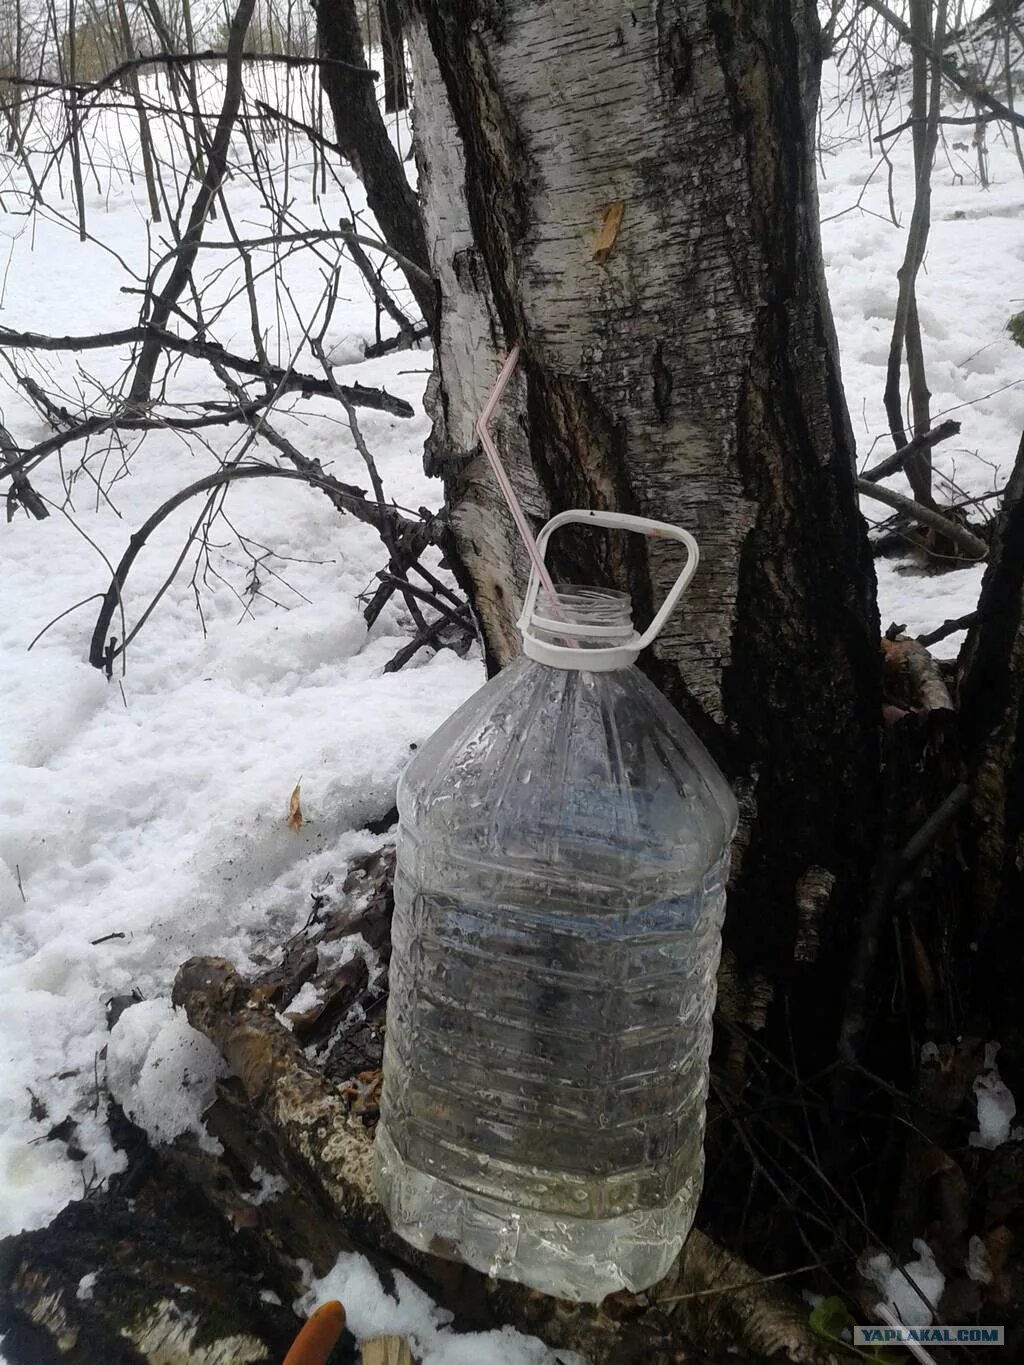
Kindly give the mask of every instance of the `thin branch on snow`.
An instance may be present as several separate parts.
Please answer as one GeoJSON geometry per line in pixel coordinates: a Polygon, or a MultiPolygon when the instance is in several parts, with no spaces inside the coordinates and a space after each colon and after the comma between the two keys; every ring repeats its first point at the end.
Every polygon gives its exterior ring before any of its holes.
{"type": "Polygon", "coordinates": [[[943,441],[959,433],[961,429],[961,422],[949,419],[929,431],[916,436],[904,446],[861,475],[866,482],[874,483],[902,468],[905,462],[913,456],[931,448],[943,441]]]}
{"type": "MultiPolygon", "coordinates": [[[[255,464],[235,464],[215,472],[183,488],[160,506],[132,536],[128,546],[114,572],[96,621],[90,646],[89,661],[96,668],[109,669],[110,664],[123,653],[127,644],[138,632],[141,621],[126,636],[120,646],[108,646],[107,633],[131,567],[154,530],[183,504],[199,494],[218,491],[231,483],[261,478],[279,478],[327,488],[347,501],[364,504],[364,520],[371,520],[373,506],[359,490],[326,476],[318,476],[309,472],[255,464]]],[[[148,617],[152,608],[152,602],[142,618],[148,617]]]]}
{"type": "Polygon", "coordinates": [[[904,495],[876,485],[859,476],[855,481],[858,492],[903,513],[915,522],[938,532],[954,543],[972,559],[981,560],[987,558],[988,548],[986,542],[958,523],[904,495]]]}
{"type": "MultiPolygon", "coordinates": [[[[990,113],[986,115],[954,116],[942,116],[936,121],[938,125],[953,126],[974,126],[994,121],[1001,121],[1001,114],[990,113]]],[[[927,124],[929,119],[909,118],[890,129],[882,131],[873,138],[875,142],[881,143],[894,137],[910,128],[927,124]]]]}
{"type": "MultiPolygon", "coordinates": [[[[86,336],[51,337],[29,332],[18,332],[0,327],[0,347],[36,350],[93,350],[141,342],[149,335],[155,335],[163,348],[221,364],[237,372],[283,385],[283,391],[300,391],[305,395],[335,396],[335,385],[315,376],[239,356],[227,351],[217,343],[179,336],[146,322],[132,327],[86,336]]],[[[337,386],[353,406],[369,408],[402,417],[411,417],[414,411],[409,403],[384,391],[358,384],[337,386]]]]}

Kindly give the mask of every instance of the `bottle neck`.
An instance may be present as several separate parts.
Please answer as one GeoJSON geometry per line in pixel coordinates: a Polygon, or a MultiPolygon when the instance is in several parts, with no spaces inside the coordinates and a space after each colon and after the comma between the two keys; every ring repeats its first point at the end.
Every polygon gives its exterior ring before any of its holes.
{"type": "Polygon", "coordinates": [[[554,667],[592,671],[607,671],[630,665],[636,656],[635,642],[638,638],[632,624],[630,599],[627,594],[615,590],[571,585],[559,585],[554,599],[544,590],[539,594],[531,619],[523,624],[524,653],[534,660],[554,667]]]}

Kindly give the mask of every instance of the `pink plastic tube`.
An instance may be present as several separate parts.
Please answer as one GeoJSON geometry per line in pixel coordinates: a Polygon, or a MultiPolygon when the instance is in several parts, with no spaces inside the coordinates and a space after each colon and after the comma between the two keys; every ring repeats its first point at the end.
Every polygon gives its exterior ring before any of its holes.
{"type": "Polygon", "coordinates": [[[489,425],[518,362],[520,350],[517,344],[509,352],[476,424],[476,430],[498,484],[541,584],[549,595],[553,611],[560,616],[555,587],[542,557],[539,552],[527,520],[503,465],[489,429],[489,425]]]}

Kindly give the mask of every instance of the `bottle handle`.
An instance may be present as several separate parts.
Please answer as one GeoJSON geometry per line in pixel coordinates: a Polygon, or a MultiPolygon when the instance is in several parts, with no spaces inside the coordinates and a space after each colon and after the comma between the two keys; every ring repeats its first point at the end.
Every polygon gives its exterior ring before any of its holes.
{"type": "MultiPolygon", "coordinates": [[[[682,569],[645,632],[635,636],[627,646],[601,652],[611,654],[625,653],[633,658],[652,643],[661,631],[693,577],[699,563],[699,547],[694,537],[683,528],[661,521],[613,511],[570,509],[551,518],[537,535],[536,546],[543,563],[549,540],[554,531],[569,523],[594,525],[609,529],[630,531],[653,538],[673,539],[686,547],[687,557],[682,569]]],[[[518,624],[525,641],[534,639],[531,632],[540,586],[538,571],[532,568],[522,612],[518,624]]],[[[579,650],[573,647],[545,644],[543,653],[554,655],[564,650],[566,657],[591,656],[596,652],[579,650]]],[[[576,667],[588,665],[576,663],[576,667]]]]}

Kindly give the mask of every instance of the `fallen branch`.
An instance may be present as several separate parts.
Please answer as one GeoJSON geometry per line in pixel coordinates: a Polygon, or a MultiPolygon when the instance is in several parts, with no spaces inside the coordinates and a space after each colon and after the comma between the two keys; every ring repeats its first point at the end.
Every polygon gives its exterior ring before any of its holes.
{"type": "MultiPolygon", "coordinates": [[[[181,505],[199,494],[213,491],[230,483],[258,478],[283,478],[329,489],[338,506],[381,529],[379,509],[365,497],[363,490],[329,477],[304,470],[291,470],[259,465],[234,465],[220,470],[182,489],[158,508],[132,536],[104,596],[94,629],[90,646],[89,661],[94,667],[108,671],[114,659],[120,656],[137,633],[155,603],[151,603],[142,619],[118,646],[108,643],[107,632],[120,601],[123,588],[132,565],[154,530],[181,505]]],[[[409,522],[409,528],[419,530],[419,523],[409,522]]]]}
{"type": "Polygon", "coordinates": [[[967,528],[935,511],[899,493],[877,486],[861,476],[855,480],[858,492],[903,513],[912,520],[938,532],[960,548],[972,560],[984,560],[989,552],[987,544],[967,528]]]}
{"type": "Polygon", "coordinates": [[[909,458],[931,448],[950,437],[960,433],[961,423],[953,419],[948,419],[931,430],[916,436],[905,445],[861,475],[862,480],[874,483],[900,469],[909,458]]]}
{"type": "Polygon", "coordinates": [[[922,641],[905,635],[902,627],[892,626],[882,642],[884,667],[889,691],[897,690],[902,696],[902,704],[908,709],[919,712],[950,711],[955,709],[951,695],[938,665],[922,641]]]}
{"type": "Polygon", "coordinates": [[[957,618],[949,618],[933,631],[917,636],[919,643],[923,646],[928,647],[959,631],[970,628],[978,620],[978,612],[975,610],[957,618]]]}
{"type": "MultiPolygon", "coordinates": [[[[383,673],[397,672],[407,663],[424,647],[436,644],[440,636],[447,630],[452,629],[452,621],[443,615],[437,617],[434,621],[426,625],[385,664],[383,673]]],[[[472,637],[475,633],[468,615],[468,604],[463,608],[461,625],[463,632],[472,637]]]]}
{"type": "MultiPolygon", "coordinates": [[[[154,335],[163,348],[223,365],[237,372],[265,380],[280,387],[278,392],[299,391],[306,395],[335,397],[335,387],[326,380],[291,369],[270,365],[228,352],[218,343],[183,337],[142,322],[135,326],[110,332],[87,335],[54,337],[30,332],[16,332],[8,328],[0,328],[0,347],[50,351],[69,350],[74,351],[93,350],[145,341],[149,335],[154,335]]],[[[411,417],[414,411],[410,404],[384,391],[357,384],[339,387],[353,405],[386,412],[394,416],[411,417]]]]}
{"type": "MultiPolygon", "coordinates": [[[[49,510],[40,494],[32,487],[24,470],[17,468],[11,473],[12,482],[7,497],[6,517],[8,524],[12,521],[18,504],[27,512],[38,521],[49,517],[49,510]]],[[[7,453],[18,449],[6,428],[0,423],[0,449],[7,453]]]]}
{"type": "Polygon", "coordinates": [[[412,1249],[390,1232],[372,1183],[372,1132],[349,1108],[339,1090],[310,1063],[294,1034],[278,1022],[273,1006],[256,996],[228,963],[220,959],[196,958],[182,966],[174,986],[173,1001],[185,1009],[191,1024],[212,1039],[227,1059],[251,1107],[253,1124],[266,1126],[306,1181],[322,1193],[327,1208],[355,1241],[376,1256],[410,1268],[443,1301],[485,1305],[496,1320],[539,1335],[553,1347],[584,1351],[595,1365],[670,1361],[690,1357],[694,1340],[703,1348],[738,1348],[743,1359],[770,1358],[807,1365],[833,1365],[837,1357],[808,1332],[806,1309],[791,1305],[755,1271],[695,1229],[670,1273],[654,1290],[638,1295],[620,1294],[600,1305],[577,1304],[551,1298],[513,1283],[499,1281],[412,1249]],[[712,1296],[705,1290],[737,1287],[712,1296]]]}
{"type": "Polygon", "coordinates": [[[459,609],[453,611],[431,593],[386,570],[382,570],[377,573],[377,577],[381,582],[389,584],[404,594],[409,594],[435,609],[450,624],[463,629],[472,629],[459,613],[459,609]]]}
{"type": "Polygon", "coordinates": [[[411,333],[404,333],[366,346],[363,354],[365,360],[379,357],[401,349],[410,349],[421,341],[430,339],[431,334],[430,329],[422,326],[411,333]]]}

